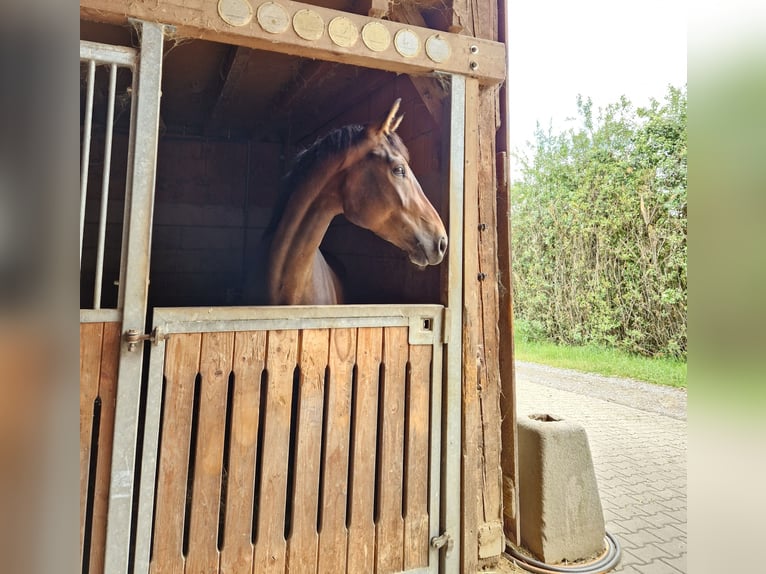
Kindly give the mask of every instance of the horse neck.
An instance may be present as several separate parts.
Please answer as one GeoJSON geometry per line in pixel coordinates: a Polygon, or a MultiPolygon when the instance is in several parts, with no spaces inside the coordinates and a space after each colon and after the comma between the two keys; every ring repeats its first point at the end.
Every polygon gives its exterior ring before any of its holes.
{"type": "Polygon", "coordinates": [[[268,279],[270,297],[272,302],[295,303],[313,283],[312,279],[318,268],[327,273],[332,273],[318,250],[321,242],[333,218],[342,211],[342,204],[338,190],[340,182],[339,171],[334,171],[300,185],[292,194],[286,205],[284,214],[277,227],[272,243],[268,279]]]}

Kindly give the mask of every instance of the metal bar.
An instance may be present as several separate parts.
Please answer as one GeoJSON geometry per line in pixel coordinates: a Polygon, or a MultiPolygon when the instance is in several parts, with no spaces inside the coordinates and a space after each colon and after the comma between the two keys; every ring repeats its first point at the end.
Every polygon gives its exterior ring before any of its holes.
{"type": "Polygon", "coordinates": [[[209,307],[187,308],[158,308],[154,310],[155,323],[159,325],[160,320],[168,323],[177,322],[212,321],[285,320],[328,319],[374,317],[399,317],[403,319],[402,325],[406,325],[410,317],[422,316],[439,316],[442,312],[442,305],[397,305],[289,306],[249,307],[209,307]]]}
{"type": "Polygon", "coordinates": [[[118,309],[101,309],[97,310],[89,309],[80,309],[80,323],[120,322],[122,319],[122,312],[118,309]]]}
{"type": "Polygon", "coordinates": [[[101,309],[101,303],[105,241],[109,192],[109,183],[111,167],[111,159],[114,113],[116,90],[116,80],[117,64],[111,64],[110,72],[106,126],[102,180],[102,191],[99,218],[99,224],[94,289],[94,309],[101,309]]]}
{"type": "MultiPolygon", "coordinates": [[[[138,92],[134,94],[134,103],[137,107],[135,129],[137,134],[132,175],[133,186],[127,250],[127,264],[124,287],[123,329],[143,332],[147,308],[147,304],[151,235],[156,169],[163,52],[163,25],[141,21],[140,26],[141,54],[138,65],[138,92]]],[[[106,542],[105,569],[106,574],[127,574],[131,553],[130,542],[140,398],[140,385],[143,362],[142,353],[129,352],[127,343],[121,346],[115,416],[115,427],[106,542]]],[[[150,528],[151,524],[138,524],[138,528],[150,528]]]]}
{"type": "Polygon", "coordinates": [[[138,91],[138,75],[135,69],[132,69],[130,124],[129,133],[127,166],[124,199],[120,262],[120,269],[118,281],[118,291],[117,308],[120,309],[124,308],[124,302],[125,292],[124,288],[125,276],[127,265],[127,249],[131,216],[133,174],[135,158],[135,146],[136,132],[135,134],[137,104],[134,99],[138,91]]]}
{"type": "Polygon", "coordinates": [[[155,491],[155,483],[159,450],[160,421],[162,401],[162,391],[165,356],[165,342],[161,340],[156,348],[152,348],[149,367],[145,414],[144,421],[144,439],[141,464],[141,477],[137,515],[137,531],[135,545],[134,573],[148,572],[152,537],[152,526],[155,491]]]}
{"type": "Polygon", "coordinates": [[[81,164],[81,184],[80,207],[80,268],[82,263],[82,257],[85,217],[87,198],[87,192],[91,136],[93,104],[95,77],[95,69],[96,65],[94,60],[90,60],[88,64],[88,69],[85,116],[83,132],[83,138],[81,164]]]}
{"type": "Polygon", "coordinates": [[[80,42],[80,60],[90,60],[100,64],[116,64],[120,66],[133,68],[137,61],[137,50],[133,48],[120,46],[110,45],[82,40],[80,42]]]}
{"type": "MultiPolygon", "coordinates": [[[[440,514],[441,504],[441,462],[444,452],[442,442],[442,414],[443,348],[441,343],[436,343],[433,348],[431,387],[431,426],[430,431],[431,439],[429,487],[429,540],[441,534],[440,514]]],[[[439,574],[440,560],[440,551],[429,544],[429,567],[428,571],[432,574],[439,574]]],[[[439,320],[439,329],[444,328],[439,320]]]]}
{"type": "Polygon", "coordinates": [[[460,517],[461,507],[461,438],[462,396],[461,392],[462,374],[462,326],[463,270],[462,266],[463,248],[463,213],[465,142],[465,76],[452,75],[451,83],[449,186],[450,191],[449,208],[449,235],[450,239],[448,281],[448,307],[450,311],[449,340],[446,351],[446,390],[444,394],[444,454],[442,458],[442,504],[443,532],[449,533],[454,541],[454,550],[444,552],[444,560],[441,572],[448,574],[458,574],[460,569],[461,525],[460,517]]]}

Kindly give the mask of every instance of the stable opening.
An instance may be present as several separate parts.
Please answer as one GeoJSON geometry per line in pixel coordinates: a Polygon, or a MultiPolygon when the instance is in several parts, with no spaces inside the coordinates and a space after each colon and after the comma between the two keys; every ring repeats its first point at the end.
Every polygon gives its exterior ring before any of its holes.
{"type": "MultiPolygon", "coordinates": [[[[308,59],[200,40],[165,41],[150,275],[149,306],[165,307],[265,304],[265,291],[252,283],[266,274],[266,254],[261,241],[278,200],[281,178],[287,173],[296,154],[333,129],[352,124],[368,124],[384,118],[396,99],[401,98],[399,113],[405,116],[396,130],[409,151],[411,170],[444,223],[448,225],[446,119],[449,85],[444,81],[308,59]]],[[[446,262],[423,269],[412,263],[406,252],[340,215],[333,220],[322,242],[322,249],[342,280],[346,303],[444,303],[446,262]]],[[[118,283],[122,211],[109,207],[116,228],[107,235],[103,284],[111,304],[118,283]]],[[[130,29],[83,22],[82,38],[126,45],[137,45],[130,29]]],[[[128,143],[124,112],[115,126],[115,141],[128,143]]],[[[113,190],[125,189],[125,175],[113,166],[111,177],[113,190]]],[[[130,90],[119,80],[117,105],[130,90]]],[[[96,95],[105,87],[106,77],[97,82],[96,95]]],[[[443,251],[447,246],[436,240],[433,250],[443,251]]],[[[114,191],[109,202],[116,201],[120,194],[114,191]]],[[[93,283],[90,275],[82,285],[93,283]]]]}

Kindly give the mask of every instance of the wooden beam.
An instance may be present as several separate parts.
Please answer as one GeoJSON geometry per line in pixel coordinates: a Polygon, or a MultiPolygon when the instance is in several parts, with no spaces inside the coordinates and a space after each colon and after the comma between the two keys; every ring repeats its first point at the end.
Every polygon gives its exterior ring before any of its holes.
{"type": "MultiPolygon", "coordinates": [[[[130,19],[163,23],[174,27],[173,36],[180,38],[197,38],[316,59],[320,59],[414,75],[422,75],[437,72],[459,74],[478,79],[482,84],[496,84],[505,80],[506,70],[505,45],[497,42],[431,30],[426,28],[362,16],[288,0],[282,0],[278,3],[286,16],[283,32],[271,33],[262,28],[255,17],[246,24],[237,27],[224,21],[217,11],[217,3],[206,0],[155,0],[151,2],[118,3],[111,0],[82,0],[80,4],[81,19],[124,25],[130,19]],[[367,24],[374,22],[385,30],[392,40],[382,51],[373,51],[359,38],[351,47],[342,47],[333,42],[326,30],[329,22],[342,15],[359,31],[367,24]],[[299,36],[289,24],[296,13],[307,9],[321,18],[324,25],[318,40],[307,40],[299,36]],[[408,28],[420,41],[420,49],[410,57],[402,56],[395,48],[393,40],[399,31],[408,28]],[[437,34],[450,47],[449,57],[441,63],[431,60],[423,47],[428,39],[437,34]]],[[[260,2],[252,8],[256,11],[267,2],[260,2]]]]}
{"type": "Polygon", "coordinates": [[[244,75],[252,53],[249,49],[238,47],[233,47],[229,58],[224,80],[215,103],[207,120],[205,126],[205,132],[210,131],[220,126],[225,115],[231,104],[232,99],[239,89],[241,81],[244,75]]]}

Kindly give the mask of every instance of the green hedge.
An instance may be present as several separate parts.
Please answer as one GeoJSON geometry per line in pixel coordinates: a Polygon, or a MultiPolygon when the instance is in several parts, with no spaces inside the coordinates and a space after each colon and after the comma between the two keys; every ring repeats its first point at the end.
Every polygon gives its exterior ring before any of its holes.
{"type": "Polygon", "coordinates": [[[663,102],[652,101],[649,107],[635,109],[626,97],[600,111],[594,119],[590,100],[577,99],[582,126],[556,134],[538,128],[534,145],[518,158],[521,168],[512,187],[513,272],[515,313],[527,322],[530,336],[571,344],[595,343],[649,356],[686,357],[687,264],[686,88],[670,88],[663,102]]]}

